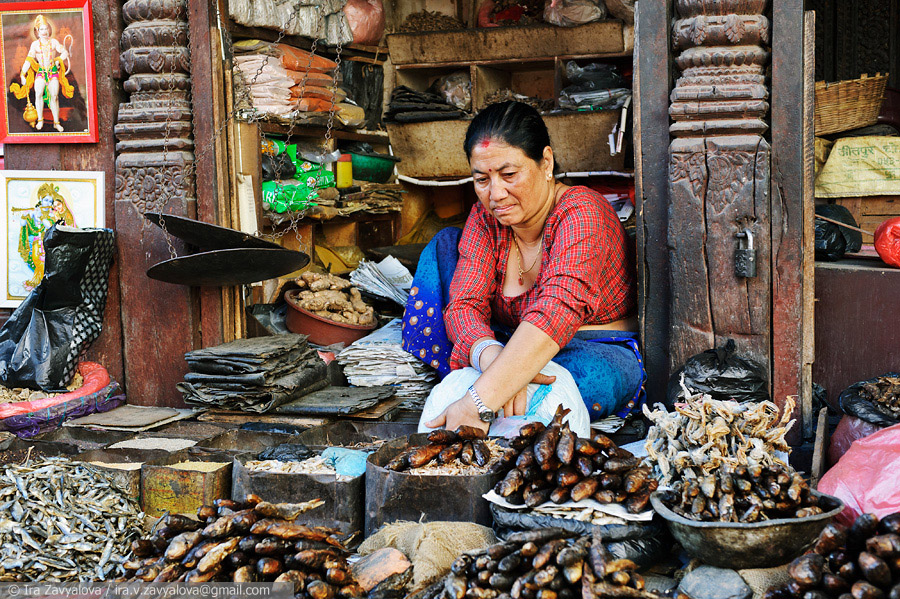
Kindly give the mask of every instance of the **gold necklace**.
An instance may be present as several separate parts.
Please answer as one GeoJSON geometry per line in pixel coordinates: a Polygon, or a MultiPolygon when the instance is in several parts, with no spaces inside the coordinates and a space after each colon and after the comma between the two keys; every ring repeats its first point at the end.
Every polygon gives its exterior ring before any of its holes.
{"type": "Polygon", "coordinates": [[[528,273],[534,268],[541,257],[542,253],[543,233],[541,237],[539,248],[537,255],[531,266],[527,269],[523,269],[523,265],[522,261],[523,255],[519,246],[517,238],[514,232],[512,232],[513,238],[517,251],[517,260],[518,280],[519,286],[524,286],[524,274],[528,273]]]}

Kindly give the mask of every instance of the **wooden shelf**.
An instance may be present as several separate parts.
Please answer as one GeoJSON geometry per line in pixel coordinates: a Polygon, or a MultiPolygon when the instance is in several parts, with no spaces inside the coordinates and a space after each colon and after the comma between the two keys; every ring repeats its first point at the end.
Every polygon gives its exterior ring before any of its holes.
{"type": "MultiPolygon", "coordinates": [[[[306,51],[310,51],[313,39],[289,34],[279,35],[279,31],[266,27],[250,27],[239,24],[229,17],[227,24],[232,39],[257,39],[273,43],[280,38],[280,42],[299,48],[306,51]]],[[[350,43],[343,45],[342,57],[358,56],[365,57],[381,56],[380,62],[389,55],[387,45],[378,47],[350,43]]],[[[327,46],[319,39],[316,53],[320,55],[329,56],[335,55],[335,47],[327,46]]]]}
{"type": "MultiPolygon", "coordinates": [[[[291,137],[318,137],[324,139],[327,127],[321,126],[297,125],[292,126],[271,122],[259,122],[260,129],[263,133],[291,137]]],[[[388,132],[346,130],[334,128],[332,132],[332,138],[337,140],[356,141],[374,144],[389,144],[388,132]]]]}
{"type": "Polygon", "coordinates": [[[625,27],[621,21],[603,20],[571,28],[564,28],[546,24],[538,24],[516,27],[503,27],[431,32],[389,34],[387,38],[392,63],[397,69],[404,65],[420,65],[422,57],[428,57],[428,64],[435,65],[497,61],[508,61],[552,59],[558,56],[625,55],[630,53],[625,37],[625,27]]]}
{"type": "Polygon", "coordinates": [[[501,67],[505,70],[516,71],[527,71],[539,68],[554,68],[555,61],[586,60],[600,60],[616,58],[627,58],[633,56],[631,51],[618,52],[553,56],[545,57],[536,57],[509,59],[488,59],[465,61],[443,62],[425,62],[395,65],[394,68],[399,71],[412,71],[418,69],[436,69],[447,70],[455,68],[466,68],[472,65],[491,67],[501,67]]]}
{"type": "MultiPolygon", "coordinates": [[[[372,214],[364,211],[360,211],[347,216],[336,216],[331,218],[325,219],[310,217],[304,217],[298,220],[302,224],[314,224],[318,223],[339,224],[370,222],[387,222],[399,217],[400,212],[390,212],[383,214],[372,214]]],[[[290,226],[289,222],[279,224],[273,223],[268,215],[264,215],[264,223],[267,229],[277,230],[290,226]]]]}

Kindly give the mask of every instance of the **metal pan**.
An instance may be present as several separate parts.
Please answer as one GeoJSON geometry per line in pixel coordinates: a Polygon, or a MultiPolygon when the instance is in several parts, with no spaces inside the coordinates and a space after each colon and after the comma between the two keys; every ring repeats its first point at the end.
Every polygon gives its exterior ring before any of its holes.
{"type": "Polygon", "coordinates": [[[690,556],[712,566],[733,569],[774,567],[788,563],[814,541],[822,530],[844,507],[842,501],[835,497],[811,491],[818,499],[825,513],[801,519],[778,519],[749,523],[727,523],[694,521],[675,514],[662,502],[659,491],[651,495],[651,503],[655,511],[666,520],[672,534],[690,556]]]}
{"type": "Polygon", "coordinates": [[[259,248],[278,249],[282,247],[269,241],[232,229],[175,215],[162,215],[158,213],[149,212],[144,215],[151,222],[162,228],[161,221],[164,221],[165,231],[190,245],[207,250],[243,248],[259,248]]]}
{"type": "Polygon", "coordinates": [[[282,248],[233,248],[214,250],[171,259],[156,264],[146,271],[148,277],[169,283],[194,286],[208,286],[241,285],[274,278],[299,270],[309,263],[309,258],[306,254],[282,248]]]}

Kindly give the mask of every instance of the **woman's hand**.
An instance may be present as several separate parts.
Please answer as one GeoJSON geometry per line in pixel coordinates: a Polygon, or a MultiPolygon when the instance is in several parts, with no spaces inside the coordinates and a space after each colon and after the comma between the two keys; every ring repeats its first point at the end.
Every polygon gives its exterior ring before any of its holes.
{"type": "MultiPolygon", "coordinates": [[[[504,417],[525,415],[527,412],[527,384],[512,397],[503,407],[504,417]]],[[[549,385],[555,382],[556,377],[539,373],[532,379],[531,383],[542,385],[549,385]]]]}
{"type": "Polygon", "coordinates": [[[489,429],[489,424],[484,422],[480,419],[478,411],[472,398],[466,392],[462,397],[447,407],[445,411],[435,419],[425,423],[425,426],[429,428],[438,428],[442,426],[448,430],[456,430],[459,426],[466,425],[486,431],[489,429]]]}
{"type": "MultiPolygon", "coordinates": [[[[527,385],[515,394],[503,407],[504,417],[517,416],[526,414],[527,410],[527,385]]],[[[482,371],[486,371],[501,353],[504,348],[501,346],[490,346],[483,351],[480,360],[480,366],[482,371]]],[[[555,382],[556,377],[537,373],[530,383],[541,384],[551,384],[555,382]]]]}

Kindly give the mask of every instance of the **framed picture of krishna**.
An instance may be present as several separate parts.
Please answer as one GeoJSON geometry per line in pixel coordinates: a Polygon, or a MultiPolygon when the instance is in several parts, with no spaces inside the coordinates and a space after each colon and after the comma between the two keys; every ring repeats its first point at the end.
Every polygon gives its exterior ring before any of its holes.
{"type": "Polygon", "coordinates": [[[2,170],[0,174],[0,203],[3,207],[0,218],[3,239],[0,245],[0,307],[16,307],[41,282],[44,272],[44,234],[55,224],[81,228],[105,227],[104,194],[104,171],[28,171],[2,170]]]}
{"type": "Polygon", "coordinates": [[[91,5],[89,0],[53,0],[0,4],[0,66],[3,88],[0,116],[0,143],[81,143],[98,141],[98,132],[91,5]]]}

